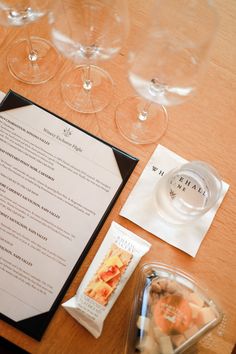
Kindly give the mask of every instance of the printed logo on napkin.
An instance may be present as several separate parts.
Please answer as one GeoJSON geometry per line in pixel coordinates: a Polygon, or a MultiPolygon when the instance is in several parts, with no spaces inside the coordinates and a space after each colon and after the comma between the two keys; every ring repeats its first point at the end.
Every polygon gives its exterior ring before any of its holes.
{"type": "Polygon", "coordinates": [[[112,245],[100,266],[85,290],[84,293],[88,296],[93,299],[100,304],[105,306],[108,302],[111,295],[116,288],[120,280],[122,275],[125,271],[128,265],[132,258],[132,254],[131,254],[123,249],[119,248],[116,244],[112,244],[112,245]]]}

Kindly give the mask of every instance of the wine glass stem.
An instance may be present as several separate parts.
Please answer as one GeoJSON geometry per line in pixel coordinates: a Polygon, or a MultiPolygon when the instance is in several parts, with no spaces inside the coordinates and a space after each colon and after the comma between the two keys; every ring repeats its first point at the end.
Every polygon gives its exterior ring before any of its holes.
{"type": "Polygon", "coordinates": [[[29,31],[29,28],[26,24],[25,28],[26,26],[26,33],[28,45],[28,51],[29,49],[28,58],[29,60],[32,64],[37,61],[38,57],[38,55],[37,51],[33,49],[32,43],[29,31]]]}
{"type": "Polygon", "coordinates": [[[85,91],[90,91],[92,88],[92,82],[90,78],[92,77],[90,75],[91,67],[89,64],[87,67],[86,65],[85,71],[85,75],[83,83],[83,87],[85,91]]]}
{"type": "Polygon", "coordinates": [[[138,119],[142,121],[145,121],[148,117],[149,109],[152,103],[151,101],[147,101],[144,107],[141,112],[138,113],[138,119]]]}

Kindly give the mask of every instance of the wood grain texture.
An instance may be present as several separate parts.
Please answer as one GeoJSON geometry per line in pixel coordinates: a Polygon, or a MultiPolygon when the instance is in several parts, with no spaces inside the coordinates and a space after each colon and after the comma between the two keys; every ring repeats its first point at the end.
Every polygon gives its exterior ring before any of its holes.
{"type": "MultiPolygon", "coordinates": [[[[0,46],[0,90],[7,92],[10,88],[53,112],[139,158],[140,161],[100,232],[65,296],[64,301],[73,296],[113,220],[128,228],[151,243],[152,247],[149,253],[142,259],[141,263],[149,261],[160,261],[184,270],[194,277],[209,289],[224,311],[227,324],[220,335],[215,331],[196,346],[191,352],[202,354],[230,354],[236,341],[236,182],[236,79],[236,48],[235,44],[236,32],[236,0],[216,0],[220,18],[218,32],[210,52],[209,61],[205,77],[200,90],[197,95],[185,104],[168,109],[170,120],[168,129],[160,143],[188,160],[197,159],[203,160],[215,166],[224,180],[229,183],[230,188],[195,258],[189,256],[152,235],[131,222],[119,216],[119,212],[157,145],[155,144],[140,146],[131,144],[120,136],[115,126],[114,115],[116,105],[124,98],[135,93],[127,80],[127,57],[129,48],[138,44],[142,34],[146,29],[147,14],[151,7],[151,2],[142,0],[130,0],[131,29],[128,39],[120,54],[114,60],[101,63],[102,67],[110,73],[115,83],[113,100],[106,109],[97,114],[87,115],[77,113],[66,106],[60,94],[60,82],[64,73],[74,65],[68,60],[63,60],[61,67],[56,76],[45,84],[32,86],[18,82],[9,74],[6,63],[6,53],[15,40],[24,35],[23,29],[8,29],[4,39],[0,46]]],[[[34,340],[2,321],[0,323],[0,335],[33,354],[88,354],[92,352],[98,354],[123,354],[126,334],[129,321],[127,314],[132,307],[133,291],[136,277],[132,276],[107,318],[104,325],[103,333],[99,339],[95,339],[67,313],[59,306],[40,343],[34,340]]],[[[48,22],[44,19],[31,26],[31,33],[50,39],[48,22]]]]}

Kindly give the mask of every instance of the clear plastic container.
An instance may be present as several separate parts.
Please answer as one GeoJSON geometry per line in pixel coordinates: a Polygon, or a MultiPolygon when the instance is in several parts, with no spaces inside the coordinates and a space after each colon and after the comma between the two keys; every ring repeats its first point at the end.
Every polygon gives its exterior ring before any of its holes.
{"type": "Polygon", "coordinates": [[[201,339],[205,334],[221,322],[223,315],[218,306],[192,278],[177,269],[161,263],[148,263],[141,268],[138,277],[138,281],[135,290],[135,297],[126,344],[126,354],[140,353],[145,354],[174,354],[181,353],[201,339]]]}

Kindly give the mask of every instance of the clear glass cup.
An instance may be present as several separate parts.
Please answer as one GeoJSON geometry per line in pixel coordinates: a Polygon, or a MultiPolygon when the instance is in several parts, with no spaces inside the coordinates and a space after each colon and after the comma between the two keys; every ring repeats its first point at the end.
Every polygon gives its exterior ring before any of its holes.
{"type": "Polygon", "coordinates": [[[200,217],[212,208],[217,202],[220,196],[222,185],[221,180],[215,168],[204,162],[200,161],[192,161],[172,170],[164,175],[156,185],[154,195],[158,214],[165,220],[173,224],[182,224],[190,222],[200,217]]]}

